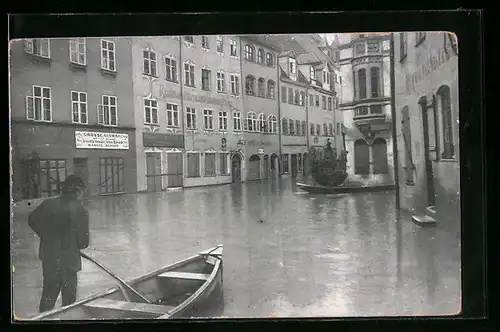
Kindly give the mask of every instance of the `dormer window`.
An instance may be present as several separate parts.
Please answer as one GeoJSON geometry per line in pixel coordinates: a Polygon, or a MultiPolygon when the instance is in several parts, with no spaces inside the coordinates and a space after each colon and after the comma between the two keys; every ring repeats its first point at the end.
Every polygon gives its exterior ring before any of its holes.
{"type": "Polygon", "coordinates": [[[310,69],[310,79],[311,81],[315,80],[315,72],[314,67],[311,66],[310,69]]]}
{"type": "Polygon", "coordinates": [[[289,59],[289,63],[290,73],[292,74],[296,74],[296,60],[291,58],[289,59]]]}

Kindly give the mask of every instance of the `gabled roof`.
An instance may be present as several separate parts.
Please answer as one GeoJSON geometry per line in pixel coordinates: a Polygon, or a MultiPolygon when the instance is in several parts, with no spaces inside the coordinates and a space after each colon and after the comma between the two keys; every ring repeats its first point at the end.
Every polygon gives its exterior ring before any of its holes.
{"type": "Polygon", "coordinates": [[[286,50],[288,51],[284,51],[279,54],[279,57],[287,57],[296,58],[296,53],[292,50],[286,50]]]}

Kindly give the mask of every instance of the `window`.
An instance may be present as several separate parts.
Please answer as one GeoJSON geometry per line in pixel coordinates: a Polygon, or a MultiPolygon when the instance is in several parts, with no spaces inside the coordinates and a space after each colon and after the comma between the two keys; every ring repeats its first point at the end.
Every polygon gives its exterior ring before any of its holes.
{"type": "Polygon", "coordinates": [[[288,120],[285,118],[283,118],[282,121],[282,134],[284,135],[288,135],[289,130],[288,129],[288,120]]]}
{"type": "Polygon", "coordinates": [[[48,39],[27,39],[25,42],[25,51],[30,54],[31,54],[45,58],[50,58],[50,40],[48,39]]]}
{"type": "Polygon", "coordinates": [[[189,43],[194,44],[194,41],[193,36],[186,36],[185,35],[184,40],[189,43]]]}
{"type": "Polygon", "coordinates": [[[84,92],[80,92],[72,91],[71,93],[72,115],[72,119],[73,123],[78,123],[87,124],[87,94],[84,92]]]}
{"type": "Polygon", "coordinates": [[[194,87],[195,85],[195,70],[194,65],[193,65],[186,63],[184,64],[185,78],[185,85],[187,86],[194,87]]]}
{"type": "Polygon", "coordinates": [[[295,121],[291,119],[289,121],[289,135],[295,135],[296,131],[295,133],[295,121]]]}
{"type": "Polygon", "coordinates": [[[211,89],[211,71],[207,69],[202,69],[202,90],[206,91],[210,91],[211,89]]]}
{"type": "Polygon", "coordinates": [[[299,105],[300,103],[300,94],[298,90],[294,90],[293,94],[294,98],[294,103],[295,105],[299,105]]]}
{"type": "Polygon", "coordinates": [[[222,131],[227,131],[228,129],[228,116],[227,111],[219,111],[219,130],[222,131]]]}
{"type": "Polygon", "coordinates": [[[258,96],[261,97],[265,97],[265,80],[263,78],[259,78],[258,81],[258,96]]]}
{"type": "Polygon", "coordinates": [[[282,86],[281,89],[281,101],[282,103],[286,103],[287,101],[287,88],[284,86],[282,86]]]}
{"type": "Polygon", "coordinates": [[[33,95],[26,97],[27,118],[28,120],[43,121],[52,121],[51,112],[51,88],[47,87],[37,86],[33,86],[33,95]]]}
{"type": "Polygon", "coordinates": [[[326,123],[324,123],[323,126],[323,136],[328,136],[328,127],[326,123]]]}
{"type": "Polygon", "coordinates": [[[315,126],[312,122],[310,125],[310,135],[313,136],[315,135],[315,126]]]}
{"type": "Polygon", "coordinates": [[[157,102],[156,100],[148,99],[144,99],[145,122],[145,124],[158,124],[158,115],[157,102]]]}
{"type": "Polygon", "coordinates": [[[315,81],[315,71],[314,67],[310,66],[310,77],[311,83],[314,79],[315,81]]]}
{"type": "Polygon", "coordinates": [[[321,126],[318,124],[316,124],[316,136],[320,136],[321,134],[321,126]]]}
{"type": "Polygon", "coordinates": [[[180,127],[179,120],[179,114],[178,105],[174,104],[167,103],[166,107],[167,113],[167,126],[170,127],[180,127]]]}
{"type": "Polygon", "coordinates": [[[257,126],[257,115],[253,112],[248,112],[247,116],[248,132],[256,132],[258,131],[257,126]]]}
{"type": "Polygon", "coordinates": [[[302,136],[306,136],[307,132],[307,130],[306,121],[301,121],[301,134],[302,136]]]}
{"type": "Polygon", "coordinates": [[[326,96],[322,96],[322,109],[326,110],[327,109],[326,96]]]}
{"type": "Polygon", "coordinates": [[[333,136],[333,124],[331,123],[329,124],[328,125],[328,132],[329,136],[333,136]]]}
{"type": "Polygon", "coordinates": [[[177,61],[173,58],[169,57],[165,57],[164,59],[166,71],[166,79],[167,81],[176,82],[178,81],[177,72],[177,61]]]}
{"type": "Polygon", "coordinates": [[[69,40],[70,57],[70,61],[73,63],[81,65],[86,65],[86,43],[85,38],[75,38],[69,40]]]}
{"type": "Polygon", "coordinates": [[[99,185],[101,194],[119,193],[124,192],[124,162],[123,158],[115,157],[100,157],[100,180],[99,185]]]}
{"type": "Polygon", "coordinates": [[[67,174],[67,169],[66,160],[59,160],[39,160],[40,170],[39,177],[41,196],[44,197],[51,197],[61,194],[62,184],[66,178],[67,174]]]}
{"type": "Polygon", "coordinates": [[[237,56],[237,44],[236,40],[232,39],[230,43],[230,55],[233,56],[237,56]]]}
{"type": "Polygon", "coordinates": [[[206,49],[210,49],[209,44],[209,40],[207,36],[202,36],[202,48],[206,49]]]}
{"type": "Polygon", "coordinates": [[[315,101],[316,107],[319,107],[320,105],[319,99],[319,95],[316,95],[315,97],[315,101]]]}
{"type": "Polygon", "coordinates": [[[223,53],[223,36],[219,35],[217,36],[216,47],[216,51],[220,53],[223,53]]]}
{"type": "Polygon", "coordinates": [[[254,61],[254,48],[250,45],[246,45],[245,48],[245,59],[250,61],[254,61]]]}
{"type": "Polygon", "coordinates": [[[283,166],[283,173],[289,173],[289,155],[287,154],[282,154],[283,166]]]}
{"type": "Polygon", "coordinates": [[[325,71],[323,71],[323,83],[327,83],[327,72],[325,71]]]}
{"type": "Polygon", "coordinates": [[[407,54],[407,37],[406,33],[402,32],[400,34],[400,61],[404,60],[406,58],[407,54]]]}
{"type": "Polygon", "coordinates": [[[288,88],[288,103],[293,105],[294,103],[294,92],[292,88],[288,88]]]}
{"type": "Polygon", "coordinates": [[[197,153],[188,152],[187,154],[186,152],[187,158],[187,164],[188,172],[187,176],[190,177],[199,177],[200,175],[200,154],[196,152],[197,153]]]}
{"type": "Polygon", "coordinates": [[[314,98],[312,94],[309,94],[309,106],[314,106],[314,98]]]}
{"type": "Polygon", "coordinates": [[[330,110],[331,112],[332,108],[332,97],[328,97],[328,110],[330,110]]]}
{"type": "Polygon", "coordinates": [[[233,130],[236,131],[240,131],[242,130],[241,125],[241,112],[237,111],[233,111],[233,130]]]}
{"type": "Polygon", "coordinates": [[[145,75],[156,76],[157,71],[156,69],[157,63],[156,58],[157,56],[155,52],[146,50],[143,50],[143,72],[145,75]]]}
{"type": "Polygon", "coordinates": [[[275,85],[274,81],[269,80],[267,84],[267,98],[271,99],[275,99],[275,85]]]}
{"type": "Polygon", "coordinates": [[[255,95],[255,79],[254,77],[249,75],[250,76],[247,76],[245,81],[246,93],[248,95],[255,95]]]}
{"type": "Polygon", "coordinates": [[[371,105],[370,108],[370,113],[373,114],[382,114],[382,106],[380,105],[371,105]]]}
{"type": "Polygon", "coordinates": [[[195,108],[187,107],[186,110],[186,128],[189,129],[193,129],[193,130],[197,128],[196,123],[196,110],[195,108]]]}
{"type": "Polygon", "coordinates": [[[269,115],[268,120],[268,125],[269,133],[277,134],[277,117],[274,115],[269,115]]]}
{"type": "Polygon", "coordinates": [[[371,86],[372,98],[376,98],[379,97],[380,93],[379,88],[380,90],[379,83],[380,78],[379,75],[379,68],[377,67],[373,67],[370,69],[371,75],[371,86]]]}
{"type": "Polygon", "coordinates": [[[219,169],[220,175],[229,175],[228,168],[228,162],[229,154],[225,152],[220,152],[219,155],[219,169]]]}
{"type": "Polygon", "coordinates": [[[300,92],[300,106],[304,106],[305,104],[305,92],[300,92]]]}
{"type": "Polygon", "coordinates": [[[112,41],[105,40],[101,40],[101,68],[110,71],[116,71],[115,50],[115,43],[112,41]]]}
{"type": "Polygon", "coordinates": [[[267,128],[267,123],[265,115],[262,112],[259,116],[259,120],[258,125],[259,126],[257,131],[259,131],[263,133],[267,133],[268,129],[267,128]]]}
{"type": "Polygon", "coordinates": [[[234,74],[231,74],[231,94],[237,96],[239,95],[239,84],[240,86],[239,80],[239,76],[234,74]]]}
{"type": "Polygon", "coordinates": [[[354,162],[355,174],[359,174],[366,175],[370,173],[370,168],[369,147],[367,143],[363,139],[359,139],[354,142],[354,162]]]}
{"type": "Polygon", "coordinates": [[[274,57],[272,53],[267,53],[266,56],[267,62],[267,66],[272,66],[270,67],[274,66],[274,57]]]}
{"type": "Polygon", "coordinates": [[[258,50],[257,57],[257,62],[260,63],[264,63],[264,55],[265,53],[263,49],[262,48],[258,50]]]}
{"type": "Polygon", "coordinates": [[[225,93],[226,91],[225,73],[219,71],[218,73],[217,71],[217,91],[221,93],[225,93]]]}
{"type": "Polygon", "coordinates": [[[366,88],[366,71],[365,69],[361,69],[358,71],[358,75],[359,93],[359,97],[360,99],[364,99],[367,97],[366,88]]]}
{"type": "Polygon", "coordinates": [[[425,39],[426,37],[426,33],[424,32],[416,32],[415,35],[415,39],[416,41],[415,46],[419,46],[425,39]]]}
{"type": "Polygon", "coordinates": [[[205,174],[203,174],[207,177],[211,177],[216,176],[216,164],[215,166],[216,160],[216,154],[214,153],[209,153],[205,152],[205,161],[204,166],[205,174]]]}
{"type": "Polygon", "coordinates": [[[387,151],[387,145],[384,139],[379,137],[374,140],[372,144],[372,156],[373,170],[373,174],[388,174],[387,151]]]}
{"type": "Polygon", "coordinates": [[[295,120],[295,127],[296,135],[301,136],[301,124],[300,120],[295,120]]]}
{"type": "Polygon", "coordinates": [[[205,109],[204,112],[204,129],[207,130],[212,130],[214,129],[213,122],[213,112],[214,111],[205,109]]]}
{"type": "Polygon", "coordinates": [[[109,126],[117,126],[117,99],[115,96],[111,96],[103,95],[102,98],[102,104],[98,106],[98,124],[109,126]]]}
{"type": "Polygon", "coordinates": [[[289,62],[289,69],[291,74],[296,74],[296,64],[295,59],[291,59],[290,57],[289,62]]]}

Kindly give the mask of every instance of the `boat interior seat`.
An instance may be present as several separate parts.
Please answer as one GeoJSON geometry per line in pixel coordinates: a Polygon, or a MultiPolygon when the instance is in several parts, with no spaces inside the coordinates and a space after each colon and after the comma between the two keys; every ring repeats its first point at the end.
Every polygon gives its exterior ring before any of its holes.
{"type": "Polygon", "coordinates": [[[193,273],[189,272],[184,272],[168,271],[158,275],[159,278],[180,279],[196,280],[200,280],[205,281],[209,279],[210,275],[210,274],[193,273]]]}
{"type": "Polygon", "coordinates": [[[93,309],[104,310],[111,310],[116,311],[125,312],[129,314],[134,314],[142,316],[155,317],[167,314],[171,310],[176,307],[172,306],[168,306],[153,304],[133,302],[121,301],[114,300],[108,299],[97,299],[85,304],[84,303],[84,307],[93,309]]]}

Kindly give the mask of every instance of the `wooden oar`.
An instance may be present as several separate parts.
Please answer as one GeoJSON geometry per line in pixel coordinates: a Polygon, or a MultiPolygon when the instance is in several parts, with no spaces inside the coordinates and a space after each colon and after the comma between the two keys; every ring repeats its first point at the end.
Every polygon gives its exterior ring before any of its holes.
{"type": "Polygon", "coordinates": [[[132,302],[131,301],[126,292],[124,288],[128,290],[134,294],[136,296],[141,299],[141,302],[144,302],[150,304],[152,303],[146,298],[129,285],[122,279],[91,257],[86,254],[80,251],[80,255],[86,259],[90,261],[99,267],[119,282],[119,286],[128,302],[132,302]]]}

